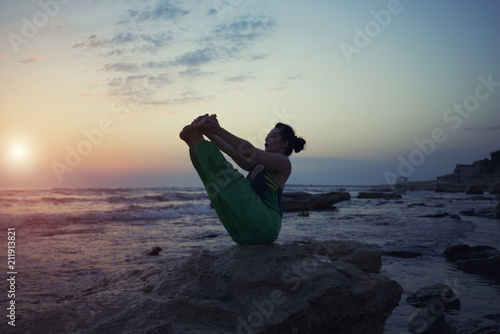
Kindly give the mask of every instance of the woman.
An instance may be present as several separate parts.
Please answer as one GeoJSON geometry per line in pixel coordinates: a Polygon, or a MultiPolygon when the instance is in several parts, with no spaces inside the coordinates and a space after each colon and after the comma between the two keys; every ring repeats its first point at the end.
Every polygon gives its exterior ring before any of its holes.
{"type": "Polygon", "coordinates": [[[185,127],[180,134],[180,138],[188,144],[191,160],[203,183],[220,220],[234,241],[239,244],[270,244],[277,239],[281,226],[282,213],[281,200],[283,190],[292,168],[288,157],[294,150],[297,154],[304,148],[305,140],[297,137],[290,126],[279,123],[267,136],[265,142],[265,150],[257,149],[250,143],[232,134],[220,126],[215,114],[208,117],[208,113],[195,119],[192,124],[185,127]],[[246,179],[225,159],[220,151],[225,152],[243,169],[249,172],[246,179]],[[204,136],[211,140],[205,141],[204,136]]]}

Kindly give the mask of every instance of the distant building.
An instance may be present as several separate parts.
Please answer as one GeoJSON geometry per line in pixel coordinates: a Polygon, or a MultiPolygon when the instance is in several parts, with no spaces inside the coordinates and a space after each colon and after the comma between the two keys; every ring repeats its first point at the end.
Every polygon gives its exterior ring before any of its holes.
{"type": "Polygon", "coordinates": [[[456,167],[454,173],[458,182],[466,182],[473,178],[475,176],[479,174],[479,166],[475,165],[456,165],[456,167]]]}

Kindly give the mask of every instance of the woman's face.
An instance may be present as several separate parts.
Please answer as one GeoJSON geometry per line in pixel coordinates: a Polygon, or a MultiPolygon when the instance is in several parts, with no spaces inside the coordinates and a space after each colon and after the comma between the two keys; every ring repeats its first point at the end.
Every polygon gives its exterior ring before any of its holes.
{"type": "Polygon", "coordinates": [[[286,147],[286,142],[283,142],[282,139],[279,129],[274,128],[270,131],[265,140],[265,150],[266,152],[275,153],[279,153],[282,149],[286,147]]]}

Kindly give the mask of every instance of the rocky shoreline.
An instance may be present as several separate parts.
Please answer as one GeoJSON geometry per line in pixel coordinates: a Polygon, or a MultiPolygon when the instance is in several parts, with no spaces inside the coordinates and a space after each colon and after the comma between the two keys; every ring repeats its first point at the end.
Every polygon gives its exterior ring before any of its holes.
{"type": "MultiPolygon", "coordinates": [[[[109,299],[109,291],[95,292],[92,297],[101,301],[100,312],[95,313],[81,333],[198,333],[252,333],[256,334],[303,333],[383,333],[386,320],[398,305],[403,289],[397,282],[378,273],[381,267],[381,252],[369,246],[353,241],[309,241],[305,240],[286,244],[231,246],[215,251],[204,250],[196,253],[174,267],[164,266],[159,263],[152,269],[140,272],[138,281],[144,283],[124,296],[115,295],[109,299]]],[[[64,319],[47,315],[63,314],[66,320],[71,319],[71,310],[76,308],[69,302],[56,309],[47,310],[22,325],[47,333],[64,319]]]]}

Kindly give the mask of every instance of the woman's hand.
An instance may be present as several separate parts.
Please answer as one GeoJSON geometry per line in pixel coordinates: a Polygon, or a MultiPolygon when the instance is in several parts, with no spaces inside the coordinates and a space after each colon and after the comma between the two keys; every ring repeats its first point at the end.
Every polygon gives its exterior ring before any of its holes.
{"type": "Polygon", "coordinates": [[[210,133],[217,134],[217,131],[221,128],[217,119],[217,116],[214,114],[211,115],[203,119],[202,121],[204,125],[204,130],[205,130],[210,133]]]}
{"type": "Polygon", "coordinates": [[[208,117],[210,116],[207,114],[203,115],[198,116],[196,119],[195,118],[191,124],[195,124],[200,122],[201,121],[202,121],[208,117]]]}

